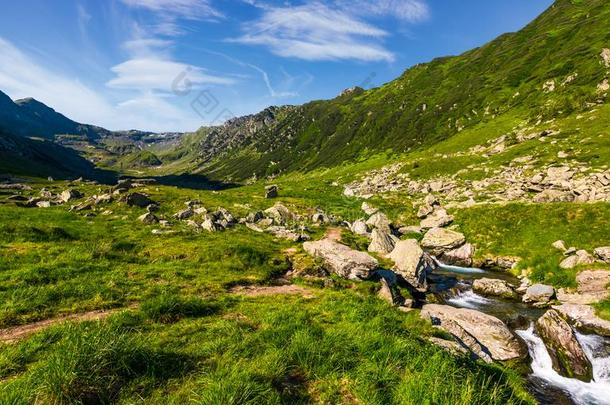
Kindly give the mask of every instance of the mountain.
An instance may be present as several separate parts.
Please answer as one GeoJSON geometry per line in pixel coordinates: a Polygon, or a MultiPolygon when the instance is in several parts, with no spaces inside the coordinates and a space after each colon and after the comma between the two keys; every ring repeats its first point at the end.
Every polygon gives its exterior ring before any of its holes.
{"type": "Polygon", "coordinates": [[[29,137],[38,137],[48,139],[53,139],[55,135],[64,134],[79,135],[84,136],[90,140],[96,140],[103,136],[109,136],[111,132],[103,128],[91,125],[81,124],[74,121],[68,118],[42,103],[32,98],[27,98],[14,101],[5,94],[0,91],[0,129],[7,133],[29,137]]]}
{"type": "Polygon", "coordinates": [[[245,179],[253,175],[262,176],[297,170],[307,170],[328,166],[386,151],[397,153],[424,149],[477,125],[493,126],[496,119],[510,117],[532,123],[555,119],[590,107],[605,100],[602,82],[608,78],[609,61],[600,56],[602,50],[610,47],[608,24],[610,20],[610,2],[603,0],[557,0],[548,10],[519,32],[506,34],[483,46],[454,57],[444,57],[410,68],[399,78],[378,88],[365,91],[358,88],[347,90],[333,100],[316,101],[297,107],[272,107],[258,114],[230,121],[221,126],[202,128],[194,134],[184,137],[178,147],[160,158],[167,164],[189,172],[200,172],[215,178],[245,179]]]}
{"type": "Polygon", "coordinates": [[[7,133],[0,130],[0,174],[22,175],[27,176],[64,178],[71,179],[81,177],[103,181],[110,181],[116,177],[113,173],[97,169],[94,164],[84,158],[77,152],[69,148],[63,147],[48,140],[32,139],[7,133]]]}

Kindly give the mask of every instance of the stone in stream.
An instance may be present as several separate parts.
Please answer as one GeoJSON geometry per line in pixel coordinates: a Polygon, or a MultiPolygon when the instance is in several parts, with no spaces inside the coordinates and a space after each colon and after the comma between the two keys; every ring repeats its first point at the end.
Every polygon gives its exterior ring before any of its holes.
{"type": "Polygon", "coordinates": [[[431,256],[422,250],[416,239],[410,239],[397,242],[392,252],[388,256],[394,263],[393,270],[418,291],[425,292],[428,286],[427,281],[427,277],[437,266],[431,256]]]}
{"type": "Polygon", "coordinates": [[[428,250],[435,255],[439,255],[443,253],[457,248],[463,245],[466,241],[464,235],[458,232],[442,228],[433,228],[426,233],[421,243],[423,248],[428,250]]]}
{"type": "Polygon", "coordinates": [[[610,337],[610,321],[599,318],[595,313],[594,308],[588,305],[572,304],[564,304],[551,307],[558,312],[578,330],[588,333],[592,333],[608,337],[610,337]]]}
{"type": "Polygon", "coordinates": [[[479,357],[488,362],[492,360],[503,361],[525,357],[527,353],[526,349],[502,321],[490,315],[472,309],[456,308],[447,305],[427,304],[421,309],[421,318],[430,320],[432,324],[443,329],[453,335],[459,342],[463,344],[479,357]]]}
{"type": "Polygon", "coordinates": [[[569,324],[563,319],[557,311],[551,309],[544,314],[536,323],[536,331],[545,344],[551,357],[554,369],[561,374],[570,378],[575,378],[587,382],[591,381],[592,377],[592,366],[569,324]]]}
{"type": "Polygon", "coordinates": [[[394,248],[395,244],[398,239],[387,231],[374,228],[371,234],[371,242],[368,247],[368,251],[377,253],[386,254],[391,252],[394,248]]]}
{"type": "Polygon", "coordinates": [[[326,269],[344,278],[354,280],[367,279],[371,277],[373,273],[378,267],[378,261],[366,253],[354,250],[331,239],[324,239],[317,241],[303,243],[304,250],[309,254],[313,256],[323,258],[326,269]]]}
{"type": "Polygon", "coordinates": [[[555,291],[553,287],[548,285],[540,284],[535,284],[527,288],[525,295],[524,294],[522,301],[525,303],[529,303],[537,307],[543,307],[549,304],[555,296],[555,291]]]}
{"type": "Polygon", "coordinates": [[[474,281],[473,284],[473,291],[482,295],[487,296],[493,296],[512,299],[518,297],[515,291],[515,287],[504,280],[498,279],[482,278],[474,281]]]}

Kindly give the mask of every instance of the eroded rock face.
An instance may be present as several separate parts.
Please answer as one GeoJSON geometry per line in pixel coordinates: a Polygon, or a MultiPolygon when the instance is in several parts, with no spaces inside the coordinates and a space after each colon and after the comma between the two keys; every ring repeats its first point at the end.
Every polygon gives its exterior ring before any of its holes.
{"type": "Polygon", "coordinates": [[[610,337],[610,322],[600,318],[596,315],[594,309],[590,305],[570,304],[564,304],[551,307],[563,316],[566,319],[577,329],[587,333],[595,333],[603,336],[610,337]]]}
{"type": "Polygon", "coordinates": [[[495,296],[505,298],[516,298],[517,296],[515,291],[515,287],[508,283],[507,281],[499,279],[482,278],[474,281],[473,284],[473,291],[482,295],[489,296],[495,296]]]}
{"type": "Polygon", "coordinates": [[[461,246],[465,243],[465,239],[464,235],[458,232],[442,228],[434,228],[426,233],[421,243],[423,247],[431,252],[432,254],[439,255],[443,253],[457,248],[461,246]]]}
{"type": "Polygon", "coordinates": [[[525,357],[527,353],[526,349],[502,321],[490,315],[472,309],[456,308],[447,305],[430,304],[422,306],[421,317],[430,320],[433,324],[445,330],[451,334],[459,341],[484,360],[488,361],[492,360],[503,361],[525,357]]]}
{"type": "Polygon", "coordinates": [[[587,382],[592,379],[592,366],[569,324],[554,310],[548,310],[536,323],[536,330],[547,348],[553,362],[553,367],[556,371],[565,376],[571,378],[576,378],[587,382]]]}
{"type": "Polygon", "coordinates": [[[415,288],[422,292],[426,291],[428,286],[427,281],[427,276],[437,267],[431,256],[422,250],[418,243],[415,239],[398,241],[395,246],[393,251],[387,257],[394,261],[394,265],[393,270],[415,288]]]}
{"type": "Polygon", "coordinates": [[[348,279],[355,280],[366,279],[370,278],[373,272],[378,266],[378,261],[366,253],[357,251],[339,243],[329,239],[323,239],[318,241],[306,242],[303,245],[304,250],[309,254],[313,256],[322,258],[328,271],[335,273],[341,277],[348,279]]]}

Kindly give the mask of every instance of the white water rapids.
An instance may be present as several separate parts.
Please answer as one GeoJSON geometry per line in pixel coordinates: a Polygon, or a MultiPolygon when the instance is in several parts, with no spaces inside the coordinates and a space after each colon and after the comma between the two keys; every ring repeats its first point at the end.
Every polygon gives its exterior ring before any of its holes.
{"type": "Polygon", "coordinates": [[[588,383],[562,376],[553,369],[551,358],[543,342],[535,333],[533,326],[526,330],[517,330],[516,332],[527,344],[532,361],[533,375],[566,392],[577,405],[610,405],[610,357],[605,349],[606,342],[598,336],[577,334],[577,337],[593,366],[594,380],[588,383]]]}

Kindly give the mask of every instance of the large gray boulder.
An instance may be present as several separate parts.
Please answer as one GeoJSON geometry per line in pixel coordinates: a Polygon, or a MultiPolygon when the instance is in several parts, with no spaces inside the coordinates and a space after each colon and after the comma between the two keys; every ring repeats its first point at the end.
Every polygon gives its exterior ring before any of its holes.
{"type": "Polygon", "coordinates": [[[443,253],[457,248],[463,245],[466,240],[463,234],[448,229],[440,228],[433,228],[427,232],[421,242],[422,247],[435,255],[439,255],[443,253]]]}
{"type": "Polygon", "coordinates": [[[554,369],[561,374],[570,378],[576,378],[588,383],[592,378],[592,366],[569,324],[561,317],[557,311],[551,309],[544,314],[536,323],[536,331],[545,344],[551,357],[554,369]]]}
{"type": "Polygon", "coordinates": [[[577,274],[576,279],[578,287],[575,292],[567,292],[563,289],[560,289],[557,293],[557,298],[563,303],[586,304],[591,304],[599,302],[610,297],[610,288],[606,288],[610,285],[610,271],[604,270],[586,270],[577,274]]]}
{"type": "Polygon", "coordinates": [[[473,284],[473,291],[482,295],[487,296],[493,296],[505,298],[516,298],[517,296],[515,291],[515,287],[504,280],[498,279],[482,278],[474,281],[473,284]]]}
{"type": "Polygon", "coordinates": [[[394,236],[390,234],[387,230],[381,230],[377,228],[374,228],[371,234],[371,242],[368,247],[368,251],[377,253],[386,254],[391,252],[394,248],[395,244],[398,239],[394,236]]]}
{"type": "Polygon", "coordinates": [[[366,222],[366,224],[372,227],[377,229],[389,231],[391,223],[387,216],[381,212],[377,212],[371,216],[366,222]]]}
{"type": "Polygon", "coordinates": [[[378,297],[386,301],[392,305],[397,306],[402,306],[405,302],[405,298],[404,298],[395,284],[391,283],[385,278],[381,278],[380,283],[381,283],[381,287],[378,293],[378,297]]]}
{"type": "Polygon", "coordinates": [[[606,263],[610,264],[610,247],[599,247],[594,250],[594,256],[598,258],[600,260],[606,263]]]}
{"type": "Polygon", "coordinates": [[[574,255],[570,256],[565,259],[560,263],[560,267],[564,269],[571,269],[577,266],[593,264],[596,261],[594,257],[584,250],[578,250],[574,255]]]}
{"type": "Polygon", "coordinates": [[[448,214],[446,210],[439,208],[420,222],[420,227],[423,229],[428,229],[440,227],[444,227],[452,223],[454,219],[454,217],[448,214]]]}
{"type": "Polygon", "coordinates": [[[555,296],[555,291],[553,287],[548,285],[540,284],[535,284],[527,288],[526,292],[522,299],[523,303],[529,303],[533,305],[538,307],[542,307],[548,305],[555,296]]]}
{"type": "Polygon", "coordinates": [[[465,243],[465,244],[458,248],[447,251],[442,253],[439,258],[444,264],[452,265],[461,266],[467,267],[472,266],[474,253],[475,250],[473,245],[469,243],[465,243]]]}
{"type": "Polygon", "coordinates": [[[475,310],[462,308],[455,308],[447,305],[427,304],[421,309],[421,318],[430,320],[432,324],[443,329],[452,335],[461,343],[484,360],[488,361],[492,360],[503,361],[526,357],[527,351],[517,338],[502,321],[490,315],[475,310]]]}
{"type": "Polygon", "coordinates": [[[422,250],[418,243],[415,239],[398,241],[395,246],[393,251],[388,256],[389,259],[393,260],[394,264],[393,270],[399,275],[403,277],[411,286],[420,291],[425,292],[428,286],[427,281],[427,276],[437,267],[431,256],[422,250]]]}
{"type": "Polygon", "coordinates": [[[264,211],[265,215],[269,218],[273,219],[276,223],[280,225],[284,225],[296,219],[296,215],[292,213],[289,209],[282,204],[278,202],[273,206],[264,211]]]}
{"type": "Polygon", "coordinates": [[[59,200],[63,203],[67,203],[67,202],[82,198],[83,194],[79,191],[75,189],[67,189],[62,192],[59,196],[59,200]]]}
{"type": "Polygon", "coordinates": [[[304,250],[309,254],[315,257],[323,258],[326,269],[344,278],[353,280],[368,279],[377,268],[378,264],[377,260],[367,253],[354,250],[331,239],[324,239],[317,241],[303,243],[304,250]]]}
{"type": "Polygon", "coordinates": [[[364,220],[360,219],[355,221],[351,224],[350,229],[354,234],[362,236],[368,236],[370,235],[368,226],[364,220]]]}

